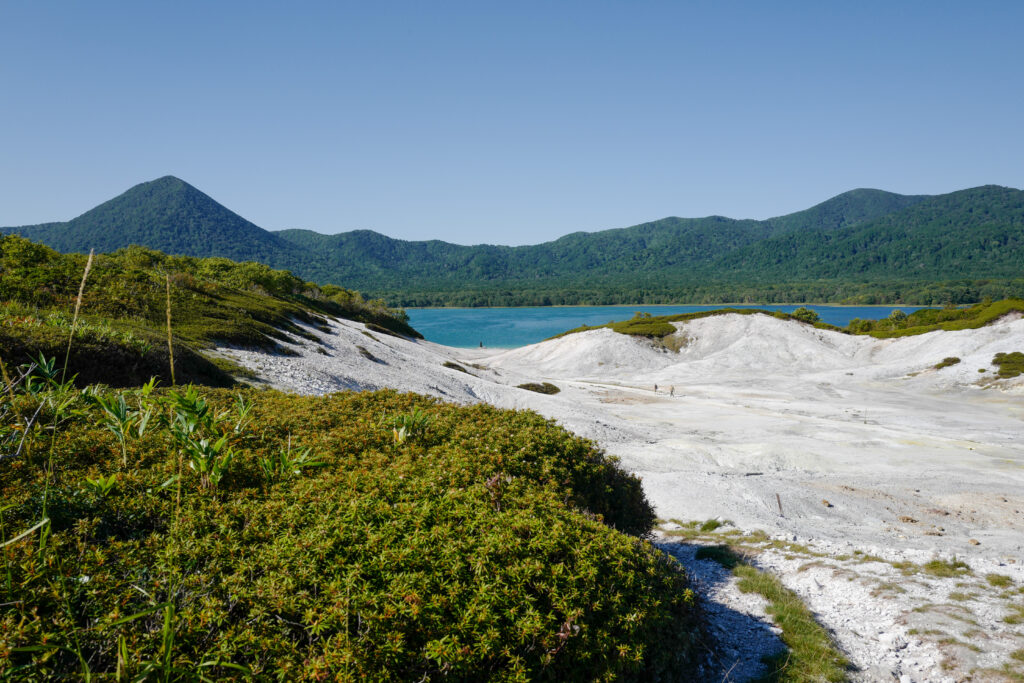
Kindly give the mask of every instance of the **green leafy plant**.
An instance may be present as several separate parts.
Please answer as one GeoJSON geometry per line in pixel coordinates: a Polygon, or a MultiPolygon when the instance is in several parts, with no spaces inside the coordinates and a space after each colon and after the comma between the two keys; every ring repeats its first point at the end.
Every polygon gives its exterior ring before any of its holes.
{"type": "Polygon", "coordinates": [[[234,406],[235,420],[233,430],[235,434],[240,434],[248,427],[252,420],[252,414],[255,403],[239,392],[235,398],[234,406]]]}
{"type": "Polygon", "coordinates": [[[216,440],[207,438],[189,439],[184,446],[190,467],[200,475],[200,487],[207,490],[215,490],[226,473],[234,457],[233,449],[228,445],[229,436],[225,435],[216,440]]]}
{"type": "Polygon", "coordinates": [[[84,482],[86,490],[101,498],[105,498],[113,491],[117,484],[118,473],[114,473],[105,477],[101,475],[94,477],[86,477],[84,482]]]}
{"type": "Polygon", "coordinates": [[[385,419],[385,424],[391,427],[395,444],[401,444],[409,440],[413,440],[423,435],[434,419],[419,407],[415,407],[407,413],[392,416],[385,419]]]}
{"type": "Polygon", "coordinates": [[[298,451],[293,454],[291,442],[291,438],[289,437],[286,449],[279,451],[277,454],[259,459],[259,465],[265,479],[269,482],[275,482],[288,477],[299,476],[304,469],[323,466],[327,463],[312,458],[312,448],[306,448],[298,451]]]}
{"type": "MultiPolygon", "coordinates": [[[[94,400],[103,412],[104,427],[115,435],[120,445],[122,456],[122,466],[127,467],[127,454],[126,441],[136,420],[136,415],[134,411],[130,410],[123,394],[119,394],[106,398],[100,395],[94,396],[94,400]]],[[[150,419],[147,415],[146,422],[150,419]]]]}

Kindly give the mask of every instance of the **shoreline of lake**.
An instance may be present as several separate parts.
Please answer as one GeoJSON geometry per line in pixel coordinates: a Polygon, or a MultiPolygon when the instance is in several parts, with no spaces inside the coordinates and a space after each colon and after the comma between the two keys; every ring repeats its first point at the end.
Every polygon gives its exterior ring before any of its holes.
{"type": "Polygon", "coordinates": [[[409,323],[429,341],[456,348],[515,348],[539,342],[584,325],[593,326],[630,318],[636,312],[665,315],[712,311],[724,308],[754,309],[789,312],[804,306],[816,311],[823,322],[845,328],[853,318],[879,319],[898,309],[907,313],[930,307],[881,305],[863,306],[808,304],[646,304],[620,305],[601,306],[572,306],[407,308],[409,323]]]}

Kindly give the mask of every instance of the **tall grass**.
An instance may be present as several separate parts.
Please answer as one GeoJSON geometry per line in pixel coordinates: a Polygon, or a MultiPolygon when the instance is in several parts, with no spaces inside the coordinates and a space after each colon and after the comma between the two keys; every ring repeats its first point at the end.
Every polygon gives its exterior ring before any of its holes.
{"type": "Polygon", "coordinates": [[[172,387],[176,384],[174,372],[174,360],[172,338],[171,313],[171,290],[170,275],[169,272],[166,276],[166,327],[170,369],[171,381],[172,387]]]}
{"type": "Polygon", "coordinates": [[[64,360],[61,378],[63,383],[65,378],[74,336],[81,308],[86,283],[93,263],[94,255],[94,250],[91,249],[86,263],[76,299],[70,332],[64,360]]]}

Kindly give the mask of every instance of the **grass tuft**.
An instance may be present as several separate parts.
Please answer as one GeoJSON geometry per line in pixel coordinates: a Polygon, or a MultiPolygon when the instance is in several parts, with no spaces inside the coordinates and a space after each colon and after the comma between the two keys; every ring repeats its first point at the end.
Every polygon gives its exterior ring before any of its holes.
{"type": "Polygon", "coordinates": [[[972,574],[972,572],[969,565],[955,557],[950,560],[935,559],[925,563],[921,566],[921,570],[925,573],[936,577],[945,578],[959,577],[972,574]]]}
{"type": "Polygon", "coordinates": [[[994,573],[990,573],[985,576],[985,578],[988,584],[995,587],[1004,588],[1009,587],[1013,585],[1013,581],[1010,576],[994,573]]]}
{"type": "Polygon", "coordinates": [[[467,374],[471,374],[467,369],[457,363],[450,361],[445,361],[442,365],[447,368],[462,372],[467,374]]]}

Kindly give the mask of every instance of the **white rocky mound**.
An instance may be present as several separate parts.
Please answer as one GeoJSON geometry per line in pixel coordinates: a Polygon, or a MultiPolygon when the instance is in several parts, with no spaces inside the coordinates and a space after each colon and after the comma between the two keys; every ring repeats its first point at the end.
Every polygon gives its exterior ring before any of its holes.
{"type": "MultiPolygon", "coordinates": [[[[997,381],[991,359],[998,352],[1024,351],[1024,321],[1018,315],[977,330],[941,332],[890,340],[846,335],[768,316],[728,314],[677,324],[678,354],[652,342],[602,329],[579,333],[513,350],[457,349],[381,335],[351,321],[335,321],[319,345],[296,339],[295,357],[221,348],[276,388],[310,394],[391,387],[462,403],[484,401],[501,407],[533,409],[596,441],[642,478],[648,495],[662,519],[718,519],[808,544],[825,559],[873,555],[892,562],[956,557],[968,561],[977,577],[994,572],[1024,584],[1024,377],[997,381]],[[517,384],[542,381],[554,382],[562,391],[550,397],[518,388],[517,384]],[[934,366],[950,356],[961,362],[939,369],[934,366]]],[[[844,568],[797,572],[781,556],[775,564],[831,629],[859,669],[858,680],[953,680],[968,671],[1001,666],[1008,652],[1024,647],[997,602],[977,597],[976,613],[959,625],[983,645],[949,651],[949,639],[964,641],[963,633],[921,640],[909,625],[926,604],[949,604],[954,582],[900,594],[875,591],[872,586],[903,578],[889,563],[870,576],[844,568]]]]}

